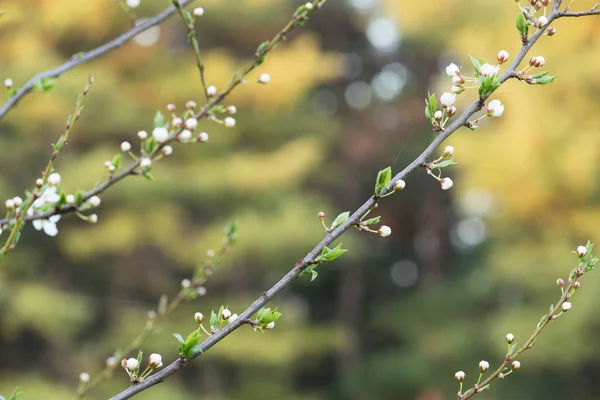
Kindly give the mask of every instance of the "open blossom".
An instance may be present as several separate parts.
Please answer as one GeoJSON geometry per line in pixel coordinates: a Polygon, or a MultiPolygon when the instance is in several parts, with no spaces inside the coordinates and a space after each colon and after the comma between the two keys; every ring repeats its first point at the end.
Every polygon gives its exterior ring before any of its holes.
{"type": "Polygon", "coordinates": [[[498,73],[499,69],[499,66],[493,66],[487,63],[485,63],[480,67],[480,71],[483,76],[490,76],[498,73]]]}
{"type": "Polygon", "coordinates": [[[441,95],[440,100],[441,104],[445,107],[451,106],[455,103],[456,99],[456,95],[452,93],[445,92],[441,95]]]}
{"type": "Polygon", "coordinates": [[[446,74],[451,77],[457,76],[460,75],[460,69],[456,64],[452,63],[446,67],[446,74]]]}
{"type": "MultiPolygon", "coordinates": [[[[37,219],[31,222],[33,226],[37,231],[43,230],[47,235],[52,237],[57,235],[58,231],[56,224],[60,219],[61,215],[54,215],[46,219],[37,219]]],[[[32,215],[33,213],[31,209],[28,211],[28,215],[32,215]]]]}
{"type": "Polygon", "coordinates": [[[503,114],[504,110],[504,105],[498,100],[493,100],[487,105],[488,115],[488,116],[495,117],[499,117],[503,114]]]}

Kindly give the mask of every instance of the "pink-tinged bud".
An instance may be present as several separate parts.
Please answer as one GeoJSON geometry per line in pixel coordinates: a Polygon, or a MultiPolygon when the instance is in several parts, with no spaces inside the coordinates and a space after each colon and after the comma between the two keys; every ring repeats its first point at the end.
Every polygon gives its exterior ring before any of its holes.
{"type": "Polygon", "coordinates": [[[540,16],[537,21],[537,26],[538,28],[542,28],[548,24],[548,20],[547,17],[543,16],[540,16]]]}
{"type": "Polygon", "coordinates": [[[586,247],[584,246],[580,246],[578,247],[577,248],[577,253],[580,258],[584,257],[586,255],[587,251],[586,247]]]}
{"type": "Polygon", "coordinates": [[[573,288],[575,289],[579,289],[581,285],[579,281],[577,281],[573,284],[573,288]]]}
{"type": "Polygon", "coordinates": [[[388,237],[391,233],[391,229],[389,226],[383,225],[378,229],[377,233],[382,237],[388,237]]]}
{"type": "Polygon", "coordinates": [[[548,6],[550,0],[541,0],[541,2],[544,6],[548,6]]]}
{"type": "Polygon", "coordinates": [[[164,156],[168,156],[172,154],[173,150],[174,149],[170,146],[168,145],[162,148],[161,152],[163,155],[164,156]]]}
{"type": "Polygon", "coordinates": [[[325,214],[324,212],[320,212],[318,213],[318,217],[320,220],[324,220],[325,218],[325,214]]]}
{"type": "Polygon", "coordinates": [[[564,302],[561,307],[563,312],[566,312],[570,310],[572,306],[573,305],[569,302],[564,302]]]}
{"type": "Polygon", "coordinates": [[[197,141],[202,143],[208,141],[209,137],[209,135],[205,132],[201,132],[197,137],[197,141]]]}
{"type": "Polygon", "coordinates": [[[536,61],[537,57],[532,57],[529,61],[529,65],[531,66],[535,66],[536,61]]]}
{"type": "Polygon", "coordinates": [[[228,105],[230,106],[225,107],[225,112],[231,115],[235,114],[237,111],[237,110],[236,106],[232,105],[228,105]]]}
{"type": "Polygon", "coordinates": [[[198,324],[202,324],[203,320],[203,314],[199,312],[198,312],[194,314],[194,318],[195,320],[198,324]]]}
{"type": "Polygon", "coordinates": [[[556,34],[556,28],[553,26],[551,26],[547,28],[546,35],[548,36],[552,36],[556,34]]]}
{"type": "Polygon", "coordinates": [[[122,367],[126,369],[127,369],[127,361],[128,361],[127,359],[123,359],[121,362],[122,367]]]}
{"type": "Polygon", "coordinates": [[[489,363],[486,361],[482,361],[479,363],[479,367],[480,373],[483,373],[489,369],[489,363]]]}
{"type": "Polygon", "coordinates": [[[171,125],[176,128],[177,128],[181,127],[183,123],[182,119],[177,117],[172,120],[171,125]]]}
{"type": "Polygon", "coordinates": [[[173,104],[168,104],[167,106],[167,110],[172,113],[176,111],[176,106],[173,104]]]}
{"type": "Polygon", "coordinates": [[[563,288],[565,285],[564,280],[562,279],[557,279],[556,283],[559,288],[563,288]]]}
{"type": "Polygon", "coordinates": [[[439,121],[443,118],[443,114],[441,110],[440,112],[439,110],[434,113],[434,119],[438,121],[439,121]]]}
{"type": "Polygon", "coordinates": [[[537,56],[536,58],[535,56],[535,61],[534,66],[536,67],[540,67],[544,65],[545,63],[545,58],[542,56],[537,56]]]}
{"type": "Polygon", "coordinates": [[[403,190],[405,188],[406,184],[404,180],[400,179],[401,180],[396,181],[394,185],[394,190],[399,191],[399,190],[403,190]]]}
{"type": "Polygon", "coordinates": [[[452,77],[452,80],[453,84],[458,85],[464,84],[465,83],[465,79],[461,76],[457,75],[457,76],[452,77]]]}
{"type": "Polygon", "coordinates": [[[540,1],[536,1],[538,2],[534,2],[536,3],[533,5],[536,10],[538,10],[542,7],[542,3],[540,1]]]}
{"type": "Polygon", "coordinates": [[[499,64],[501,64],[507,61],[509,57],[509,53],[507,51],[503,50],[501,50],[497,55],[497,60],[499,64]]]}
{"type": "Polygon", "coordinates": [[[446,108],[446,113],[448,117],[452,117],[456,112],[457,111],[456,107],[452,106],[446,108]]]}
{"type": "Polygon", "coordinates": [[[508,344],[512,344],[514,342],[515,338],[513,334],[509,333],[508,333],[505,338],[508,344]]]}
{"type": "Polygon", "coordinates": [[[513,361],[511,367],[512,370],[514,371],[520,368],[520,362],[518,361],[513,361]]]}
{"type": "Polygon", "coordinates": [[[465,372],[461,371],[459,371],[455,373],[455,377],[458,382],[462,383],[464,380],[466,375],[465,372]]]}
{"type": "Polygon", "coordinates": [[[230,318],[232,314],[230,310],[226,309],[224,309],[221,315],[222,319],[226,320],[230,318]]]}
{"type": "Polygon", "coordinates": [[[194,110],[197,106],[197,104],[193,101],[187,101],[185,105],[187,110],[194,110]]]}

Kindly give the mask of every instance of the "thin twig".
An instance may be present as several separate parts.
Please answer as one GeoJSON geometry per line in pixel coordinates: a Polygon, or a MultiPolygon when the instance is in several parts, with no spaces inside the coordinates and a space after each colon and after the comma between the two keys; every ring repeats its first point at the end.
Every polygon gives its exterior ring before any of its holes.
{"type": "MultiPolygon", "coordinates": [[[[394,177],[379,196],[372,196],[350,216],[348,220],[335,229],[329,232],[315,247],[272,287],[265,292],[246,309],[237,319],[203,341],[196,349],[193,356],[188,360],[179,358],[162,370],[150,376],[143,381],[131,386],[109,400],[125,400],[161,382],[183,368],[186,364],[205,352],[235,330],[241,326],[283,289],[300,276],[301,272],[315,262],[324,247],[328,246],[349,229],[358,223],[361,219],[378,201],[381,196],[393,190],[394,184],[421,166],[440,144],[453,133],[466,124],[469,118],[476,112],[481,110],[487,97],[480,97],[475,101],[447,128],[441,131],[423,152],[403,170],[394,177]]],[[[540,29],[524,43],[519,53],[500,79],[502,84],[514,76],[515,71],[531,48],[544,33],[545,29],[540,29]]],[[[559,0],[548,17],[548,23],[560,17],[558,12],[559,0]]]]}
{"type": "MultiPolygon", "coordinates": [[[[121,46],[139,34],[159,24],[167,19],[177,11],[176,7],[172,6],[156,16],[133,28],[122,35],[103,45],[86,53],[80,57],[74,58],[63,64],[55,68],[35,75],[0,107],[0,120],[27,94],[32,91],[36,83],[45,78],[54,78],[58,77],[69,70],[81,64],[85,63],[101,56],[121,46]]],[[[181,6],[185,6],[195,0],[181,0],[181,6]]]]}

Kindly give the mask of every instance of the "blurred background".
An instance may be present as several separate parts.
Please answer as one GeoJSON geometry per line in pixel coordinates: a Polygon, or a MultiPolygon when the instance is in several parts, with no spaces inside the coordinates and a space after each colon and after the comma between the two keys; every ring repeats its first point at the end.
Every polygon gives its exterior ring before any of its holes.
{"type": "MultiPolygon", "coordinates": [[[[235,129],[202,120],[198,130],[208,132],[211,140],[201,145],[174,145],[174,154],[154,165],[155,182],[131,176],[102,195],[98,224],[92,226],[73,215],[63,216],[53,239],[27,225],[18,248],[5,259],[0,269],[0,393],[6,396],[18,385],[25,399],[73,399],[81,371],[96,376],[116,349],[126,346],[144,327],[147,311],[156,308],[160,295],[176,296],[182,280],[206,259],[207,250],[219,248],[227,221],[237,220],[239,240],[206,284],[206,295],[181,305],[141,347],[146,355],[156,352],[168,363],[178,356],[173,332],[188,333],[196,327],[192,314],[226,306],[238,313],[282,276],[324,236],[317,212],[324,211],[329,222],[340,212],[356,209],[371,195],[377,171],[391,165],[395,173],[413,160],[434,137],[423,113],[426,92],[447,92],[452,84],[443,70],[451,61],[470,70],[468,54],[494,61],[499,49],[516,56],[521,43],[514,25],[517,8],[514,2],[374,0],[329,0],[302,28],[294,31],[248,79],[267,71],[273,79],[268,85],[249,84],[238,88],[225,103],[237,106],[235,129]]],[[[577,260],[569,252],[588,239],[597,241],[600,222],[600,149],[597,66],[600,61],[600,25],[597,18],[558,20],[556,36],[542,38],[529,56],[543,55],[556,82],[544,88],[511,81],[494,95],[507,106],[502,118],[484,121],[476,133],[463,129],[448,140],[460,165],[449,171],[456,185],[446,192],[421,170],[409,175],[405,191],[385,199],[377,211],[393,233],[387,238],[351,231],[341,239],[350,251],[337,261],[319,266],[318,280],[299,279],[271,303],[284,313],[274,330],[263,335],[241,328],[168,381],[137,396],[141,399],[399,399],[436,400],[456,398],[455,371],[464,370],[473,385],[480,359],[498,366],[506,350],[505,333],[512,332],[521,344],[560,293],[554,282],[566,276],[577,260]]],[[[56,166],[67,192],[90,188],[107,176],[103,163],[117,153],[123,139],[137,146],[136,131],[151,131],[154,114],[172,102],[181,110],[187,100],[203,101],[194,57],[180,19],[175,17],[119,49],[61,76],[53,93],[30,93],[0,123],[0,199],[24,194],[43,168],[88,75],[96,77],[82,116],[56,166]]],[[[130,29],[133,16],[109,0],[27,0],[4,3],[0,29],[0,78],[12,78],[17,88],[37,72],[60,65],[75,53],[94,48],[130,29]]],[[[571,311],[541,335],[534,349],[522,355],[522,369],[477,397],[483,399],[599,399],[600,348],[599,273],[586,274],[571,311]]],[[[192,3],[206,10],[196,25],[208,82],[223,90],[233,73],[248,63],[258,44],[280,31],[302,0],[205,0],[192,3]]],[[[105,399],[129,386],[126,374],[119,366],[114,377],[89,394],[89,399],[105,399]]],[[[142,0],[134,18],[150,18],[171,2],[142,0]]],[[[458,99],[458,113],[475,98],[475,91],[468,91],[458,99]]],[[[578,0],[576,9],[590,9],[595,1],[578,0]]]]}

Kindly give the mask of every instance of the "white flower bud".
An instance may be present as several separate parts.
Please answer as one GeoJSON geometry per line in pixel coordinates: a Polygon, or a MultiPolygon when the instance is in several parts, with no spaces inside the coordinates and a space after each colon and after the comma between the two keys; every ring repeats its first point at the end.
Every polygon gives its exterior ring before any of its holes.
{"type": "Polygon", "coordinates": [[[4,80],[4,86],[7,88],[12,88],[13,86],[13,80],[9,78],[4,80]]]}
{"type": "Polygon", "coordinates": [[[509,57],[509,53],[505,50],[501,50],[497,55],[497,60],[499,64],[501,64],[507,61],[509,57]]]}
{"type": "Polygon", "coordinates": [[[201,132],[197,137],[197,141],[200,142],[204,142],[208,141],[209,137],[209,135],[205,132],[201,132]]]}
{"type": "Polygon", "coordinates": [[[305,5],[305,9],[308,10],[312,10],[314,6],[313,5],[311,2],[307,2],[305,5]]]}
{"type": "Polygon", "coordinates": [[[226,320],[230,318],[232,314],[230,310],[226,309],[225,308],[222,312],[221,317],[226,320]]]}
{"type": "Polygon", "coordinates": [[[440,120],[442,119],[443,115],[442,111],[439,111],[439,110],[434,113],[434,119],[439,121],[440,120]]]}
{"type": "Polygon", "coordinates": [[[551,26],[547,28],[546,35],[549,36],[553,36],[556,32],[556,28],[553,26],[551,26]]]}
{"type": "Polygon", "coordinates": [[[169,133],[167,129],[163,127],[158,127],[153,129],[152,135],[156,141],[156,142],[160,143],[164,142],[168,139],[169,135],[169,133]]]}
{"type": "Polygon", "coordinates": [[[35,184],[37,188],[41,188],[43,185],[43,180],[40,178],[38,178],[35,183],[35,184]]]}
{"type": "Polygon", "coordinates": [[[479,369],[481,373],[483,373],[489,369],[489,363],[486,361],[481,361],[479,364],[479,369]]]}
{"type": "Polygon", "coordinates": [[[561,307],[563,312],[569,311],[570,310],[572,305],[571,302],[564,302],[561,307]]]}
{"type": "Polygon", "coordinates": [[[198,286],[196,289],[196,293],[200,296],[202,296],[206,295],[206,288],[203,286],[198,286]]]}
{"type": "Polygon", "coordinates": [[[545,63],[545,58],[542,56],[536,56],[538,57],[534,57],[534,64],[532,64],[536,67],[540,67],[544,65],[545,63]]]}
{"type": "Polygon", "coordinates": [[[207,257],[211,258],[215,257],[216,253],[214,249],[210,249],[208,250],[207,251],[207,257]]]}
{"type": "Polygon", "coordinates": [[[187,101],[185,105],[188,110],[192,110],[196,108],[197,106],[196,102],[192,101],[187,101]]]}
{"type": "Polygon", "coordinates": [[[394,190],[398,191],[399,190],[403,190],[405,188],[406,184],[404,180],[400,179],[401,180],[396,181],[394,185],[394,190]]]}
{"type": "Polygon", "coordinates": [[[389,226],[383,225],[378,229],[377,233],[382,237],[386,237],[390,235],[391,233],[391,229],[389,226]]]}
{"type": "Polygon", "coordinates": [[[226,117],[224,120],[224,125],[227,127],[234,127],[236,123],[236,120],[232,117],[226,117]]]}
{"type": "Polygon", "coordinates": [[[198,120],[194,118],[188,118],[185,122],[185,127],[191,131],[195,129],[197,129],[196,128],[198,124],[198,120]]]}
{"type": "Polygon", "coordinates": [[[236,106],[232,105],[228,105],[230,106],[225,107],[225,112],[231,115],[235,114],[237,111],[237,110],[236,106]]]}
{"type": "Polygon", "coordinates": [[[156,353],[151,353],[148,359],[148,364],[152,369],[156,369],[161,367],[162,365],[162,357],[161,355],[156,353]]]}
{"type": "Polygon", "coordinates": [[[152,162],[152,160],[151,159],[147,157],[143,157],[140,162],[140,167],[145,168],[151,166],[152,162]]]}
{"type": "Polygon", "coordinates": [[[177,137],[179,141],[184,142],[192,138],[192,133],[190,130],[186,129],[184,129],[177,137]]]}
{"type": "Polygon", "coordinates": [[[465,91],[464,87],[463,86],[459,86],[453,85],[451,88],[451,90],[453,93],[458,95],[459,94],[465,91]]]}
{"type": "Polygon", "coordinates": [[[508,333],[505,338],[508,344],[512,344],[514,342],[515,338],[513,334],[509,333],[508,333]]]}
{"type": "Polygon", "coordinates": [[[445,107],[451,106],[455,103],[456,97],[456,95],[452,93],[445,92],[441,95],[440,100],[441,104],[445,107]]]}
{"type": "Polygon", "coordinates": [[[70,194],[66,196],[66,200],[68,204],[75,204],[76,200],[74,195],[72,194],[70,194]]]}
{"type": "Polygon", "coordinates": [[[236,314],[232,314],[229,319],[229,323],[233,323],[238,317],[238,315],[236,314]]]}
{"type": "Polygon", "coordinates": [[[270,82],[271,78],[269,74],[265,73],[264,73],[260,75],[258,79],[258,82],[262,84],[266,84],[270,82]]]}
{"type": "Polygon", "coordinates": [[[129,152],[131,149],[131,144],[129,142],[125,141],[121,143],[121,150],[124,152],[129,152]]]}
{"type": "Polygon", "coordinates": [[[139,363],[137,359],[135,358],[130,358],[126,360],[126,368],[131,371],[136,370],[139,365],[139,363]]]}
{"type": "Polygon", "coordinates": [[[537,27],[540,28],[541,28],[547,25],[548,24],[548,20],[547,17],[543,16],[540,16],[537,21],[537,27]]]}
{"type": "Polygon", "coordinates": [[[138,7],[140,3],[140,0],[126,0],[126,2],[127,6],[133,9],[138,7]]]}
{"type": "Polygon", "coordinates": [[[503,114],[504,110],[504,105],[498,100],[492,100],[487,106],[488,111],[487,115],[493,117],[499,117],[503,114]]]}
{"type": "Polygon", "coordinates": [[[79,378],[81,382],[85,383],[89,382],[90,378],[90,377],[89,373],[83,372],[81,374],[80,372],[79,378]]]}
{"type": "Polygon", "coordinates": [[[480,67],[480,71],[483,76],[489,76],[497,74],[499,70],[499,66],[493,66],[487,63],[485,63],[480,67]]]}
{"type": "Polygon", "coordinates": [[[210,85],[212,86],[207,87],[206,91],[208,96],[215,96],[217,93],[217,89],[214,85],[210,85]]]}
{"type": "Polygon", "coordinates": [[[106,162],[105,160],[104,166],[108,169],[112,167],[113,167],[113,166],[112,162],[107,160],[106,162]]]}
{"type": "Polygon", "coordinates": [[[577,249],[577,253],[580,258],[581,258],[585,256],[587,252],[587,250],[585,246],[578,246],[577,249]]]}
{"type": "Polygon", "coordinates": [[[449,178],[448,177],[440,179],[440,182],[442,190],[446,190],[450,189],[453,185],[453,181],[449,178]]]}
{"type": "Polygon", "coordinates": [[[111,172],[111,173],[116,171],[116,167],[114,165],[110,164],[108,167],[108,171],[111,172]]]}
{"type": "Polygon", "coordinates": [[[5,201],[5,205],[8,210],[10,210],[14,208],[15,206],[14,200],[13,199],[9,199],[5,201]]]}
{"type": "Polygon", "coordinates": [[[97,223],[98,219],[98,218],[97,214],[93,213],[95,214],[91,214],[88,218],[88,222],[90,223],[94,223],[93,224],[97,223]]]}
{"type": "Polygon", "coordinates": [[[466,375],[465,372],[461,371],[459,371],[455,373],[455,377],[457,381],[462,383],[464,380],[466,375]]]}
{"type": "Polygon", "coordinates": [[[198,324],[202,324],[203,320],[203,314],[199,312],[197,312],[194,314],[194,318],[195,320],[198,324]]]}
{"type": "Polygon", "coordinates": [[[97,207],[100,205],[101,201],[101,199],[97,196],[93,196],[88,200],[90,205],[93,207],[97,207]]]}
{"type": "Polygon", "coordinates": [[[204,15],[204,9],[200,7],[198,7],[194,9],[193,12],[194,17],[200,17],[204,15]]]}
{"type": "Polygon", "coordinates": [[[138,131],[137,135],[140,140],[144,140],[147,139],[148,135],[146,131],[138,131]]]}
{"type": "Polygon", "coordinates": [[[168,104],[167,106],[167,110],[172,113],[176,111],[176,106],[173,104],[168,104]]]}
{"type": "Polygon", "coordinates": [[[512,370],[514,371],[520,368],[520,362],[518,361],[513,361],[511,367],[512,370]]]}
{"type": "Polygon", "coordinates": [[[51,186],[58,186],[61,182],[61,178],[60,174],[56,173],[53,173],[48,176],[48,184],[51,186]]]}
{"type": "Polygon", "coordinates": [[[453,146],[447,146],[444,150],[442,154],[442,157],[449,158],[447,157],[452,157],[454,153],[454,149],[453,146]]]}
{"type": "Polygon", "coordinates": [[[456,112],[457,111],[456,107],[452,106],[446,108],[446,113],[448,117],[449,117],[453,116],[456,112]]]}
{"type": "Polygon", "coordinates": [[[264,326],[264,329],[271,330],[274,328],[275,324],[275,322],[273,321],[269,323],[264,326]]]}
{"type": "Polygon", "coordinates": [[[184,288],[189,288],[191,285],[191,281],[188,279],[183,279],[181,282],[181,287],[184,288]]]}
{"type": "Polygon", "coordinates": [[[172,154],[173,150],[173,148],[171,146],[167,145],[162,148],[161,152],[164,156],[168,156],[172,154]]]}
{"type": "Polygon", "coordinates": [[[182,119],[177,117],[172,120],[171,125],[176,128],[182,127],[181,126],[183,122],[182,119]]]}
{"type": "Polygon", "coordinates": [[[107,358],[106,362],[106,366],[110,368],[113,368],[117,366],[118,361],[116,357],[112,356],[112,357],[107,358]]]}
{"type": "Polygon", "coordinates": [[[458,76],[460,75],[460,68],[456,65],[453,63],[452,63],[446,67],[446,74],[451,77],[458,76]]]}

